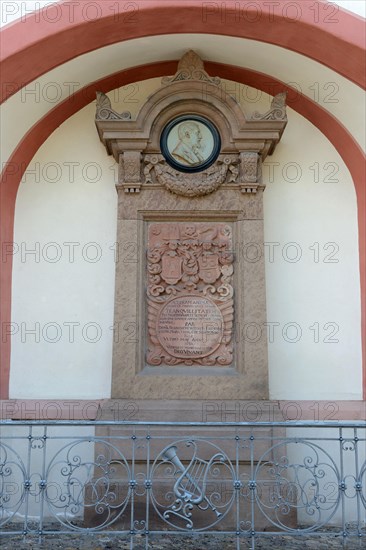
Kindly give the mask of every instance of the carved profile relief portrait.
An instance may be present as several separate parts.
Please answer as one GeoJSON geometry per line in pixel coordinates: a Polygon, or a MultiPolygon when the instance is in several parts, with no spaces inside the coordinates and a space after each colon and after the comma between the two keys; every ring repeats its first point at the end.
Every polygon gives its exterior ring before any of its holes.
{"type": "Polygon", "coordinates": [[[209,167],[218,157],[220,150],[220,136],[215,126],[209,121],[202,117],[191,115],[179,117],[170,122],[164,129],[161,138],[161,150],[167,162],[175,169],[185,172],[196,172],[201,171],[209,167]]]}

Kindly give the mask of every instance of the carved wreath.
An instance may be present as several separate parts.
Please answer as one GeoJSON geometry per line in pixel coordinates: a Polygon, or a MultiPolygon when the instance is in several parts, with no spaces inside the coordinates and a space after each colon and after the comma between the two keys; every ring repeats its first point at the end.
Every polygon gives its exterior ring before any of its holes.
{"type": "Polygon", "coordinates": [[[238,176],[239,171],[236,165],[239,161],[232,156],[220,156],[214,165],[199,173],[189,174],[180,172],[170,167],[166,162],[162,155],[145,155],[145,167],[144,171],[146,183],[152,183],[152,178],[151,173],[153,170],[157,182],[165,187],[170,191],[181,196],[192,197],[203,196],[211,193],[218,189],[227,179],[230,182],[235,182],[238,176]]]}

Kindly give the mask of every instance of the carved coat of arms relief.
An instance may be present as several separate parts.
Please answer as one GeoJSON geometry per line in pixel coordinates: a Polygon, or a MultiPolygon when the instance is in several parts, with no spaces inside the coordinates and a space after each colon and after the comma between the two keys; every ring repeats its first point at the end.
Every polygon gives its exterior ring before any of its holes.
{"type": "Polygon", "coordinates": [[[232,250],[232,231],[230,225],[223,223],[194,222],[178,222],[176,223],[154,223],[150,225],[148,237],[147,266],[148,340],[147,362],[151,365],[231,365],[233,358],[233,348],[232,339],[234,312],[233,288],[232,284],[234,256],[232,250]]]}

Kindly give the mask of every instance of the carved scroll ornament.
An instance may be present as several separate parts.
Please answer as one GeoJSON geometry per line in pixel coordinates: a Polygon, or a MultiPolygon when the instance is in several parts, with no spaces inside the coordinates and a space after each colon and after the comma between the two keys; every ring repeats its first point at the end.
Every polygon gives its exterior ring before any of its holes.
{"type": "Polygon", "coordinates": [[[111,102],[107,95],[102,92],[97,92],[96,120],[131,120],[131,112],[127,111],[120,114],[114,111],[111,106],[111,102]]]}
{"type": "Polygon", "coordinates": [[[255,120],[275,120],[279,121],[283,120],[287,120],[286,107],[286,102],[287,92],[283,92],[276,95],[272,100],[270,109],[266,113],[262,114],[257,111],[253,112],[252,119],[255,120]]]}

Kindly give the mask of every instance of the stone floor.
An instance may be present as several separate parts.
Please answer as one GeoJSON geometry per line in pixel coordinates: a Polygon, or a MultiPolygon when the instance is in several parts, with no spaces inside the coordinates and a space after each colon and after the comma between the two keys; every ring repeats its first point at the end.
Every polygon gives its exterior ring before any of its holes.
{"type": "Polygon", "coordinates": [[[191,537],[166,535],[151,538],[147,548],[145,539],[141,536],[136,537],[132,547],[129,541],[122,537],[101,535],[97,536],[63,535],[49,535],[40,542],[38,537],[29,536],[25,537],[0,537],[0,544],[1,550],[132,550],[146,550],[146,548],[154,550],[235,550],[239,549],[272,550],[304,550],[308,549],[325,550],[345,549],[350,550],[366,549],[366,538],[359,539],[345,539],[334,536],[334,532],[330,531],[324,538],[304,537],[297,538],[286,536],[267,537],[255,539],[255,546],[249,541],[242,538],[239,548],[236,543],[236,538],[231,536],[211,536],[205,535],[199,536],[195,535],[191,537]]]}

